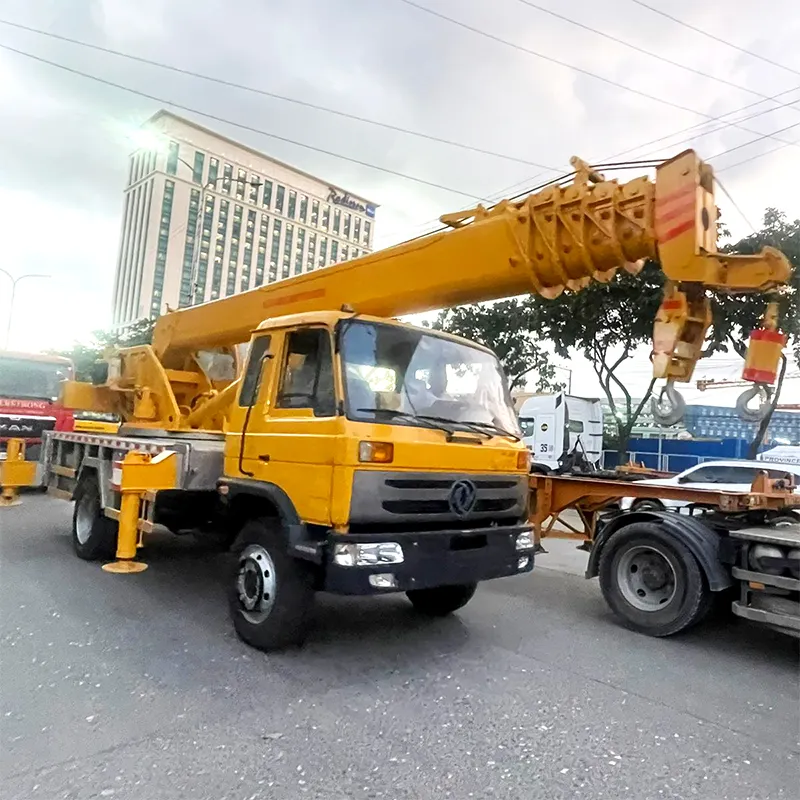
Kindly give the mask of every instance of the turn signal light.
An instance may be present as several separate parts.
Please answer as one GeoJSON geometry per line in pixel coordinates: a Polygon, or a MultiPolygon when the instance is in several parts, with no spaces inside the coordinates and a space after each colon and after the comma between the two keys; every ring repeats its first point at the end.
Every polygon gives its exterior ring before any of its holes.
{"type": "Polygon", "coordinates": [[[359,461],[363,463],[391,463],[393,460],[393,443],[386,442],[363,441],[359,443],[359,461]]]}
{"type": "Polygon", "coordinates": [[[519,451],[517,455],[517,469],[527,472],[530,470],[530,465],[531,459],[530,452],[526,447],[526,449],[519,451]]]}

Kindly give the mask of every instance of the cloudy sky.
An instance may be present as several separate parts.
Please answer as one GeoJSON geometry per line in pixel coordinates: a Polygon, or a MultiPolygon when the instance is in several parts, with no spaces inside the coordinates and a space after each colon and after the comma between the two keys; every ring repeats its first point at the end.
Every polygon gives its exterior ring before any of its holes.
{"type": "MultiPolygon", "coordinates": [[[[484,154],[367,124],[120,58],[2,23],[0,31],[0,267],[16,275],[47,272],[49,280],[23,280],[18,287],[11,346],[31,349],[64,345],[108,323],[124,181],[132,130],[162,106],[173,110],[379,203],[377,245],[386,245],[426,230],[439,215],[474,203],[473,197],[494,199],[565,171],[573,153],[594,161],[624,153],[629,158],[666,157],[692,144],[711,161],[739,210],[721,196],[720,207],[735,235],[745,235],[770,205],[800,217],[796,178],[800,175],[800,23],[795,0],[696,2],[689,0],[647,0],[647,4],[721,39],[714,41],[631,0],[538,0],[537,8],[523,0],[204,0],[0,0],[0,19],[336,109],[505,156],[484,154]],[[446,187],[439,189],[299,146],[310,145],[446,187]],[[154,100],[88,79],[13,51],[20,51],[158,98],[154,100]],[[261,135],[175,108],[176,104],[265,131],[261,135]],[[684,69],[596,34],[589,27],[695,71],[684,69]],[[543,12],[543,8],[580,23],[585,29],[543,12]],[[294,140],[296,145],[270,138],[267,133],[294,140]]],[[[737,368],[730,359],[702,366],[705,376],[734,377],[737,368]]],[[[573,390],[596,392],[586,367],[576,359],[573,390]]],[[[7,316],[10,282],[0,273],[0,320],[7,316]]],[[[647,363],[636,360],[629,366],[636,385],[646,378],[647,363]]],[[[800,402],[800,380],[786,395],[800,402]]]]}

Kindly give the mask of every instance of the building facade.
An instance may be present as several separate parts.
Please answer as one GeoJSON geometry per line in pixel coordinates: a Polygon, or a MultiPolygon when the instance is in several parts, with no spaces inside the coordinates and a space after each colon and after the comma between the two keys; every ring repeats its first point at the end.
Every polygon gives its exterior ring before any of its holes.
{"type": "Polygon", "coordinates": [[[143,125],[148,143],[130,156],[113,298],[113,321],[117,326],[164,313],[168,307],[173,309],[216,299],[371,253],[374,236],[375,204],[187,120],[162,110],[143,125]]]}

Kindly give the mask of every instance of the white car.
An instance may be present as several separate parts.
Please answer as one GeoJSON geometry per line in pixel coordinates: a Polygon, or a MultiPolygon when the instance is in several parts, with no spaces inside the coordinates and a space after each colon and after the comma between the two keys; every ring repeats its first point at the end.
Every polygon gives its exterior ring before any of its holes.
{"type": "MultiPolygon", "coordinates": [[[[635,482],[637,486],[678,486],[694,489],[706,489],[736,492],[748,492],[759,471],[766,471],[771,479],[780,478],[788,474],[793,475],[796,486],[795,493],[800,493],[800,465],[740,460],[720,460],[703,462],[669,478],[657,479],[647,479],[635,482]]],[[[639,498],[624,497],[620,501],[620,510],[680,510],[690,505],[687,501],[681,500],[637,497],[639,498]]]]}

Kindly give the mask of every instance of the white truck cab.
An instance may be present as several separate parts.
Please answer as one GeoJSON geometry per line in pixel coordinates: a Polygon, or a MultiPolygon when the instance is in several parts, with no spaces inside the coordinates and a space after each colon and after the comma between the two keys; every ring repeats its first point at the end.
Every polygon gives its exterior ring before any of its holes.
{"type": "Polygon", "coordinates": [[[592,464],[599,465],[602,454],[603,434],[603,412],[601,402],[597,399],[576,397],[560,392],[555,394],[537,395],[526,399],[520,408],[519,420],[523,435],[523,440],[530,450],[533,463],[555,469],[559,466],[559,458],[577,447],[592,464]]]}

